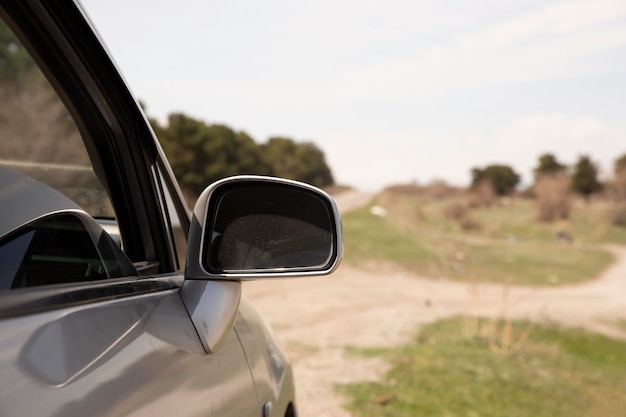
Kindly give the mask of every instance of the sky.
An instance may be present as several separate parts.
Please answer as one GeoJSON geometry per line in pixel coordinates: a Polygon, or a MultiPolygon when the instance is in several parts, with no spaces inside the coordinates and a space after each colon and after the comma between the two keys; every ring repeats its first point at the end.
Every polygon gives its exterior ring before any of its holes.
{"type": "Polygon", "coordinates": [[[313,142],[323,150],[337,182],[373,192],[391,184],[440,180],[463,186],[469,184],[471,168],[495,163],[511,165],[521,176],[524,184],[532,183],[532,169],[542,153],[553,153],[561,163],[574,164],[581,154],[589,155],[600,167],[603,177],[611,175],[614,160],[626,152],[626,0],[561,1],[515,0],[456,1],[448,0],[262,0],[177,0],[81,0],[135,95],[146,104],[149,116],[164,120],[175,111],[212,123],[221,123],[246,132],[260,143],[275,135],[313,142]]]}

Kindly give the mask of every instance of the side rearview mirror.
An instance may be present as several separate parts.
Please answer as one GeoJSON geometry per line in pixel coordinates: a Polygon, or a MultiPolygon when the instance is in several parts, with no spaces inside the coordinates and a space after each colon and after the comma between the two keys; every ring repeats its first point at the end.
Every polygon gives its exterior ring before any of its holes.
{"type": "Polygon", "coordinates": [[[330,273],[336,269],[342,257],[342,233],[340,216],[334,200],[321,190],[303,183],[270,177],[250,176],[238,176],[221,180],[208,187],[200,196],[195,206],[189,233],[187,262],[185,270],[185,280],[181,288],[181,299],[199,337],[205,354],[211,354],[217,351],[227,338],[236,318],[241,295],[241,281],[266,277],[277,277],[322,275],[330,273]]]}
{"type": "Polygon", "coordinates": [[[200,196],[195,206],[190,230],[188,257],[185,275],[186,279],[216,279],[243,280],[274,276],[300,276],[328,274],[336,269],[342,257],[341,221],[336,204],[328,194],[310,185],[294,181],[262,176],[237,176],[218,181],[207,188],[200,196]]]}

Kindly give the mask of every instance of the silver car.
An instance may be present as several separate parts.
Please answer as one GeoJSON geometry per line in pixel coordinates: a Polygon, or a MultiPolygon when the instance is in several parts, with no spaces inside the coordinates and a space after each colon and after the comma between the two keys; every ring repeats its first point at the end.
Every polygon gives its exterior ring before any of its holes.
{"type": "Polygon", "coordinates": [[[189,213],[169,166],[145,116],[120,75],[79,3],[68,0],[0,0],[0,295],[0,416],[297,416],[292,372],[288,361],[265,322],[241,293],[242,281],[261,278],[298,277],[328,274],[336,268],[342,256],[341,227],[337,208],[331,197],[310,185],[270,177],[242,176],[227,178],[208,186],[189,213]]]}

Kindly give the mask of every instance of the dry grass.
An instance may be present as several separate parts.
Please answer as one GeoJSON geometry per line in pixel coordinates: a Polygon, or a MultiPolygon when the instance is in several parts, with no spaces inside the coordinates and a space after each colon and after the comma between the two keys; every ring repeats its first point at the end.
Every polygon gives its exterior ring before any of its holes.
{"type": "Polygon", "coordinates": [[[475,231],[480,229],[481,227],[481,223],[474,219],[468,216],[466,216],[459,220],[458,223],[462,230],[465,231],[475,231]]]}
{"type": "Polygon", "coordinates": [[[449,219],[460,220],[468,215],[468,208],[460,202],[454,201],[448,204],[443,208],[442,213],[445,219],[449,219]]]}
{"type": "Polygon", "coordinates": [[[626,202],[614,202],[608,210],[608,218],[612,225],[623,227],[626,227],[626,202]]]}
{"type": "Polygon", "coordinates": [[[478,230],[481,226],[481,224],[470,216],[470,211],[467,204],[459,201],[452,201],[445,206],[442,210],[442,214],[444,219],[455,220],[460,227],[463,231],[467,231],[478,230]]]}
{"type": "Polygon", "coordinates": [[[405,184],[398,184],[387,187],[384,192],[394,195],[400,195],[441,200],[461,195],[464,193],[463,188],[452,186],[443,180],[434,180],[426,185],[421,185],[416,182],[405,184]]]}
{"type": "Polygon", "coordinates": [[[376,200],[376,204],[385,210],[388,214],[389,220],[397,226],[409,231],[416,232],[420,225],[426,218],[419,200],[415,195],[406,193],[400,193],[390,190],[385,190],[380,194],[376,200]]]}

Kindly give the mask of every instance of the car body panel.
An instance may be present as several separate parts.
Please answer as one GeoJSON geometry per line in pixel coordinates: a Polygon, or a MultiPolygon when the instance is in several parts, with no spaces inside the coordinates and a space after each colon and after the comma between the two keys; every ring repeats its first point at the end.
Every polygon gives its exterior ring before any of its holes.
{"type": "Polygon", "coordinates": [[[288,409],[296,416],[295,392],[293,370],[271,328],[251,302],[244,296],[241,301],[235,328],[240,339],[249,362],[254,380],[259,404],[273,403],[274,415],[285,416],[288,409]]]}
{"type": "MultiPolygon", "coordinates": [[[[157,293],[0,320],[0,416],[62,416],[109,415],[113,416],[196,415],[201,412],[208,416],[258,416],[256,395],[247,361],[235,332],[230,333],[218,354],[209,356],[188,352],[194,348],[202,350],[176,289],[157,293]]],[[[244,322],[238,322],[243,328],[248,325],[244,322]]]]}

